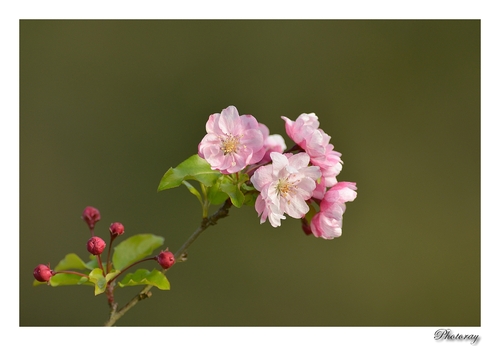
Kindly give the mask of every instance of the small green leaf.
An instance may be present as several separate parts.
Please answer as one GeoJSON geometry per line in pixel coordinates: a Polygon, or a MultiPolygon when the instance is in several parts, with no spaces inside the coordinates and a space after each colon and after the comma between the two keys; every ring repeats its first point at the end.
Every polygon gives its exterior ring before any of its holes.
{"type": "Polygon", "coordinates": [[[223,176],[225,177],[222,179],[220,187],[221,191],[225,192],[230,198],[233,205],[239,208],[242,206],[245,199],[245,197],[237,185],[235,185],[233,181],[227,176],[223,176]]]}
{"type": "Polygon", "coordinates": [[[105,291],[107,284],[106,278],[103,275],[103,271],[99,268],[95,268],[97,269],[92,270],[89,275],[89,281],[93,283],[95,286],[95,295],[97,295],[105,292],[105,291]]]}
{"type": "MultiPolygon", "coordinates": [[[[87,278],[78,275],[72,274],[60,273],[62,274],[57,274],[51,277],[49,281],[49,284],[54,287],[60,286],[77,285],[91,285],[93,284],[89,283],[87,278]]],[[[47,284],[45,283],[37,283],[40,284],[47,284]]]]}
{"type": "Polygon", "coordinates": [[[246,193],[245,196],[244,205],[250,206],[254,206],[258,195],[259,194],[255,193],[249,192],[251,193],[246,193]]]}
{"type": "Polygon", "coordinates": [[[64,259],[60,261],[56,267],[53,269],[56,271],[66,270],[73,269],[77,269],[81,270],[86,269],[93,269],[87,265],[79,256],[73,253],[71,253],[66,255],[64,259]]]}
{"type": "Polygon", "coordinates": [[[212,170],[209,163],[197,154],[195,154],[181,163],[175,168],[170,168],[163,176],[158,187],[158,191],[174,188],[180,186],[184,180],[195,180],[200,182],[206,186],[211,186],[221,174],[220,172],[212,170]]]}
{"type": "Polygon", "coordinates": [[[248,174],[244,173],[240,174],[239,175],[238,181],[238,185],[240,185],[240,186],[245,183],[249,181],[249,178],[248,174]]]}
{"type": "Polygon", "coordinates": [[[90,255],[90,261],[86,263],[86,267],[91,270],[99,267],[99,264],[96,256],[92,255],[90,255]]]}
{"type": "Polygon", "coordinates": [[[170,290],[170,284],[165,275],[154,268],[151,272],[145,269],[138,269],[136,272],[127,274],[123,280],[118,283],[121,287],[129,286],[146,285],[152,285],[162,290],[170,290]]]}
{"type": "Polygon", "coordinates": [[[106,281],[108,282],[114,278],[122,272],[118,270],[113,270],[107,274],[106,277],[106,281]]]}
{"type": "Polygon", "coordinates": [[[114,268],[117,270],[121,270],[133,263],[151,254],[154,250],[162,245],[164,241],[163,237],[158,236],[151,234],[139,234],[128,238],[115,247],[112,259],[114,268]]]}
{"type": "Polygon", "coordinates": [[[229,198],[228,194],[220,190],[221,181],[223,180],[224,176],[221,176],[212,186],[207,188],[207,198],[211,205],[216,205],[224,203],[227,198],[229,198]]]}
{"type": "Polygon", "coordinates": [[[201,196],[198,190],[189,183],[187,181],[183,181],[182,184],[184,184],[193,195],[195,195],[202,205],[203,205],[203,201],[201,196]]]}

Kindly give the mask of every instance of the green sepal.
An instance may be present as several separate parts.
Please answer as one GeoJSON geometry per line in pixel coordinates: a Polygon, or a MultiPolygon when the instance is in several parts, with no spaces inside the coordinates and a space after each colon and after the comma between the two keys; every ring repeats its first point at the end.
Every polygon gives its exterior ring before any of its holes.
{"type": "Polygon", "coordinates": [[[174,168],[171,167],[164,175],[161,180],[157,190],[160,191],[177,187],[181,185],[184,180],[194,180],[198,181],[206,186],[211,186],[218,178],[221,174],[220,172],[212,170],[209,163],[197,154],[194,154],[174,168]]]}
{"type": "Polygon", "coordinates": [[[117,246],[115,247],[112,259],[113,267],[117,270],[122,270],[131,264],[151,254],[154,250],[162,245],[164,241],[163,237],[158,236],[151,234],[139,234],[130,237],[122,242],[117,246]]]}
{"type": "Polygon", "coordinates": [[[105,291],[107,284],[106,278],[103,276],[103,272],[100,268],[96,268],[89,273],[89,281],[93,283],[95,286],[95,295],[97,295],[105,292],[105,291]]]}
{"type": "Polygon", "coordinates": [[[139,269],[133,273],[129,273],[125,276],[123,280],[118,283],[121,287],[129,286],[146,285],[151,285],[156,287],[162,290],[170,290],[170,284],[168,280],[164,274],[154,268],[151,272],[145,269],[139,269]]]}

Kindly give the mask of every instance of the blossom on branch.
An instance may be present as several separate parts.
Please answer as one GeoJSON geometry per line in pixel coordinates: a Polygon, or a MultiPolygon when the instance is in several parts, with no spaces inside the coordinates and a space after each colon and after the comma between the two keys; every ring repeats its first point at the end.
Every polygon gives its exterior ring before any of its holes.
{"type": "Polygon", "coordinates": [[[272,164],[263,166],[256,170],[251,179],[253,185],[260,193],[256,200],[255,205],[256,210],[261,218],[260,223],[264,223],[267,218],[273,227],[277,227],[281,225],[281,219],[285,219],[285,213],[294,218],[301,219],[309,210],[309,205],[305,202],[311,198],[316,187],[316,180],[320,178],[321,174],[319,168],[315,166],[309,166],[310,158],[306,153],[299,153],[295,155],[290,154],[286,155],[276,152],[271,152],[270,156],[272,160],[272,164]]]}
{"type": "Polygon", "coordinates": [[[234,106],[230,106],[217,113],[210,115],[206,125],[207,134],[203,138],[198,147],[198,154],[210,164],[212,169],[221,171],[224,175],[238,172],[248,165],[259,162],[263,157],[266,151],[262,132],[256,119],[250,115],[245,115],[239,116],[238,110],[234,106]]]}
{"type": "Polygon", "coordinates": [[[285,128],[288,136],[310,156],[311,164],[320,167],[325,186],[330,187],[337,183],[336,177],[340,172],[342,168],[342,162],[340,158],[341,154],[333,150],[334,146],[330,142],[331,137],[324,132],[319,126],[318,117],[313,113],[302,113],[295,122],[286,117],[282,116],[282,118],[285,122],[285,128]]]}
{"type": "Polygon", "coordinates": [[[320,210],[312,219],[310,225],[310,230],[314,236],[326,239],[331,239],[342,236],[342,217],[346,208],[345,203],[353,201],[357,195],[356,188],[356,183],[350,182],[339,182],[329,189],[326,193],[320,204],[320,210]]]}

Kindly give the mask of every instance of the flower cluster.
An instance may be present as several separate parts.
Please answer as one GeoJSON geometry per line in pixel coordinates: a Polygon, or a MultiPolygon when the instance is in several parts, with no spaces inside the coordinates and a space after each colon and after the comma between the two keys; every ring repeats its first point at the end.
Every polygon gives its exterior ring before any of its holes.
{"type": "Polygon", "coordinates": [[[302,219],[304,233],[327,239],[332,239],[341,235],[342,217],[345,210],[345,203],[356,198],[356,184],[349,182],[337,182],[337,176],[342,168],[341,154],[333,149],[334,147],[330,142],[331,137],[319,128],[318,118],[314,113],[302,114],[294,121],[284,116],[286,134],[297,144],[287,151],[284,139],[279,135],[269,135],[269,130],[265,125],[260,123],[251,115],[240,115],[234,106],[230,106],[221,112],[210,115],[206,127],[207,133],[198,146],[198,154],[208,162],[213,170],[217,170],[224,174],[229,174],[241,172],[247,173],[253,186],[259,193],[255,201],[255,208],[262,223],[268,220],[273,227],[279,227],[286,214],[293,218],[302,219]]]}

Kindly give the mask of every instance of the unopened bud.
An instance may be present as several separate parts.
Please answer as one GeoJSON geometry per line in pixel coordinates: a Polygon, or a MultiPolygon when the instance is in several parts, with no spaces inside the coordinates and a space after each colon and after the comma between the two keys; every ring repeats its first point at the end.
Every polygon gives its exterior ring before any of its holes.
{"type": "Polygon", "coordinates": [[[54,275],[52,270],[47,265],[41,264],[34,269],[34,270],[33,274],[36,280],[40,282],[45,282],[49,281],[52,276],[54,275]]]}
{"type": "Polygon", "coordinates": [[[166,251],[161,251],[159,255],[156,258],[158,262],[162,268],[167,269],[174,265],[175,261],[174,255],[167,249],[166,251]]]}
{"type": "Polygon", "coordinates": [[[91,230],[93,230],[96,222],[100,221],[100,212],[96,208],[89,206],[87,206],[84,210],[82,215],[82,219],[86,222],[91,230]]]}
{"type": "Polygon", "coordinates": [[[100,255],[104,250],[106,246],[106,244],[102,238],[94,236],[89,239],[87,243],[87,249],[91,254],[96,255],[100,255]]]}
{"type": "Polygon", "coordinates": [[[124,233],[124,228],[123,224],[119,223],[120,222],[116,222],[111,224],[109,229],[112,236],[116,236],[120,235],[124,233]]]}

